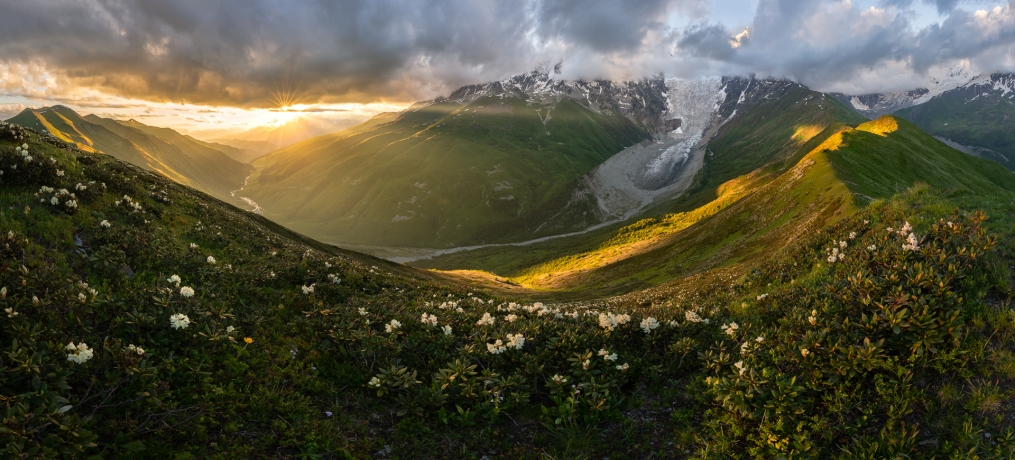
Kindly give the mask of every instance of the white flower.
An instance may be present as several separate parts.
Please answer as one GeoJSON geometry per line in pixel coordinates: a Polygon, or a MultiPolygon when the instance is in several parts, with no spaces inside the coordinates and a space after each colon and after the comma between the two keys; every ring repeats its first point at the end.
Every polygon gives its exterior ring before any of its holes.
{"type": "Polygon", "coordinates": [[[810,351],[806,348],[804,348],[800,350],[802,357],[806,358],[810,353],[810,351]]]}
{"type": "Polygon", "coordinates": [[[329,274],[328,276],[330,281],[334,284],[340,284],[342,280],[341,279],[338,275],[334,274],[329,274]]]}
{"type": "Polygon", "coordinates": [[[505,322],[506,320],[509,324],[510,323],[514,322],[517,318],[517,315],[513,314],[510,314],[504,317],[505,322]]]}
{"type": "Polygon", "coordinates": [[[831,253],[827,259],[829,263],[835,263],[844,259],[846,254],[840,253],[839,248],[832,248],[831,253]]]}
{"type": "Polygon", "coordinates": [[[181,278],[177,275],[175,274],[170,277],[166,280],[171,284],[174,284],[178,286],[181,281],[181,278]]]}
{"type": "Polygon", "coordinates": [[[194,289],[188,286],[185,286],[180,288],[180,295],[185,298],[189,298],[193,297],[195,293],[194,289]]]}
{"type": "Polygon", "coordinates": [[[492,326],[495,322],[496,318],[492,316],[487,312],[485,312],[480,320],[475,324],[478,326],[483,326],[487,325],[492,326]]]}
{"type": "Polygon", "coordinates": [[[728,324],[724,324],[721,328],[724,332],[725,333],[731,336],[731,337],[734,336],[736,332],[739,328],[738,324],[734,322],[732,322],[727,325],[728,324]]]}
{"type": "Polygon", "coordinates": [[[517,349],[522,349],[524,345],[526,338],[521,334],[508,334],[507,337],[509,341],[507,346],[513,346],[517,349]]]}
{"type": "Polygon", "coordinates": [[[314,283],[309,286],[305,286],[305,285],[301,286],[302,291],[306,296],[315,292],[315,284],[317,283],[314,283]]]}
{"type": "Polygon", "coordinates": [[[63,177],[65,174],[63,170],[58,170],[57,169],[56,174],[58,177],[63,177]]]}
{"type": "Polygon", "coordinates": [[[920,248],[917,237],[914,233],[909,233],[907,239],[907,243],[902,245],[902,250],[914,251],[918,251],[920,248]]]}
{"type": "Polygon", "coordinates": [[[200,246],[194,243],[190,243],[189,247],[192,249],[196,249],[200,246]]]}
{"type": "Polygon", "coordinates": [[[655,318],[651,317],[647,317],[641,321],[640,327],[646,334],[650,334],[652,331],[660,326],[660,324],[655,318]]]}
{"type": "Polygon", "coordinates": [[[234,326],[228,326],[226,329],[226,333],[229,334],[233,333],[236,329],[234,326]]]}
{"type": "Polygon", "coordinates": [[[487,343],[488,352],[492,354],[498,354],[503,353],[507,348],[503,346],[502,340],[498,339],[492,344],[487,343]]]}
{"type": "Polygon", "coordinates": [[[85,303],[87,300],[87,298],[85,294],[83,293],[79,293],[78,296],[78,298],[81,303],[85,303]]]}
{"type": "Polygon", "coordinates": [[[584,370],[588,370],[591,363],[590,364],[590,360],[586,359],[582,364],[583,371],[584,370]]]}
{"type": "Polygon", "coordinates": [[[143,348],[130,344],[127,348],[128,352],[132,352],[138,354],[136,355],[142,356],[145,354],[145,350],[143,348]]]}
{"type": "Polygon", "coordinates": [[[685,319],[690,322],[698,323],[703,322],[703,320],[696,312],[692,311],[686,311],[685,314],[685,319]]]}
{"type": "Polygon", "coordinates": [[[77,185],[76,183],[75,189],[79,191],[83,191],[87,189],[87,186],[83,185],[85,184],[78,183],[77,185]]]}
{"type": "Polygon", "coordinates": [[[623,372],[629,369],[629,365],[628,363],[624,363],[624,364],[616,366],[616,369],[621,371],[623,372]]]}
{"type": "Polygon", "coordinates": [[[840,249],[844,249],[849,246],[848,245],[846,241],[839,241],[839,247],[840,249]]]}
{"type": "Polygon", "coordinates": [[[100,226],[104,228],[110,228],[111,226],[111,224],[107,221],[109,220],[103,220],[100,222],[100,226]]]}
{"type": "Polygon", "coordinates": [[[560,376],[559,374],[556,374],[550,379],[558,385],[562,385],[567,383],[568,379],[565,377],[560,376]]]}
{"type": "Polygon", "coordinates": [[[875,244],[873,244],[867,247],[868,252],[869,251],[873,251],[872,252],[876,250],[877,248],[875,244]]]}
{"type": "Polygon", "coordinates": [[[398,321],[394,319],[392,319],[389,323],[385,325],[385,331],[389,333],[391,333],[401,327],[401,323],[398,321]]]}
{"type": "Polygon", "coordinates": [[[4,310],[7,314],[8,318],[13,318],[19,315],[20,314],[12,309],[14,308],[9,307],[4,309],[4,310]]]}
{"type": "Polygon", "coordinates": [[[362,307],[358,309],[358,313],[362,316],[364,316],[368,315],[368,311],[364,308],[362,308],[362,307]]]}
{"type": "Polygon", "coordinates": [[[756,300],[759,301],[766,299],[768,296],[767,292],[756,297],[756,300]]]}
{"type": "Polygon", "coordinates": [[[70,361],[79,364],[83,363],[89,360],[93,357],[94,353],[83,341],[75,346],[74,342],[70,342],[64,349],[68,351],[68,361],[70,361]]]}
{"type": "Polygon", "coordinates": [[[601,349],[597,352],[599,356],[603,357],[604,361],[616,361],[617,357],[616,353],[611,354],[610,352],[605,349],[601,349]]]}
{"type": "Polygon", "coordinates": [[[904,236],[912,232],[912,228],[908,221],[906,221],[903,227],[897,232],[899,236],[904,236]]]}
{"type": "Polygon", "coordinates": [[[817,320],[816,318],[817,314],[817,310],[812,310],[811,314],[812,315],[808,317],[808,321],[812,326],[816,325],[817,320]]]}
{"type": "Polygon", "coordinates": [[[748,368],[744,365],[743,361],[739,361],[734,364],[734,365],[738,370],[739,371],[739,375],[742,376],[748,371],[748,368]]]}
{"type": "Polygon", "coordinates": [[[445,335],[452,335],[452,328],[450,325],[446,325],[442,327],[442,330],[445,335]]]}
{"type": "Polygon", "coordinates": [[[368,386],[379,388],[381,387],[381,381],[378,377],[374,377],[368,382],[368,386]]]}
{"type": "Polygon", "coordinates": [[[849,235],[849,239],[851,239],[851,240],[856,238],[857,234],[856,232],[851,232],[849,235]]]}
{"type": "Polygon", "coordinates": [[[55,205],[59,204],[59,202],[58,198],[54,196],[50,199],[50,203],[53,205],[55,205]]]}
{"type": "Polygon", "coordinates": [[[764,341],[764,337],[763,336],[759,336],[754,340],[758,343],[762,343],[764,341]]]}
{"type": "Polygon", "coordinates": [[[64,204],[69,208],[77,208],[77,204],[76,200],[69,200],[64,204]]]}
{"type": "Polygon", "coordinates": [[[631,316],[627,314],[616,315],[616,320],[618,325],[623,325],[627,323],[631,320],[631,316]]]}
{"type": "Polygon", "coordinates": [[[438,321],[437,317],[435,315],[431,315],[427,313],[423,313],[421,316],[421,322],[428,325],[432,326],[436,326],[438,321]]]}
{"type": "Polygon", "coordinates": [[[207,263],[212,265],[216,264],[216,259],[212,256],[208,256],[207,259],[207,263]]]}
{"type": "Polygon", "coordinates": [[[185,329],[189,326],[190,322],[189,318],[185,314],[178,314],[171,315],[170,320],[171,327],[174,329],[185,329]]]}

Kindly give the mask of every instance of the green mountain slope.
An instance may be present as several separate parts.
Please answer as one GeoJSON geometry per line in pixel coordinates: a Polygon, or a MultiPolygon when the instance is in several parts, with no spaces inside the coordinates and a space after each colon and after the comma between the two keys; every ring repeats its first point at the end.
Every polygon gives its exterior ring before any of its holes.
{"type": "Polygon", "coordinates": [[[48,132],[62,141],[72,143],[85,151],[105,153],[152,171],[158,172],[182,184],[204,191],[222,199],[230,199],[232,191],[241,188],[245,179],[253,170],[251,166],[238,162],[210,144],[200,142],[169,129],[149,127],[135,121],[121,122],[92,115],[82,117],[68,107],[57,106],[43,109],[28,109],[7,121],[23,126],[48,132]]]}
{"type": "Polygon", "coordinates": [[[922,104],[897,111],[895,115],[911,121],[924,130],[934,135],[959,144],[968,153],[998,162],[1011,170],[1015,170],[1015,74],[998,73],[976,79],[962,87],[943,93],[922,104]]]}
{"type": "Polygon", "coordinates": [[[595,113],[567,98],[552,106],[533,106],[519,98],[482,97],[466,105],[446,101],[418,107],[395,116],[384,115],[359,127],[305,141],[255,160],[256,170],[242,194],[261,204],[267,217],[321,239],[334,242],[393,246],[440,247],[498,241],[534,232],[530,216],[546,214],[542,207],[571,195],[577,179],[620,150],[649,136],[621,115],[595,113]]]}
{"type": "MultiPolygon", "coordinates": [[[[126,121],[117,121],[121,124],[144,132],[167,141],[176,146],[190,150],[204,151],[206,155],[216,155],[212,151],[223,153],[234,160],[243,163],[249,163],[264,154],[263,153],[222,144],[202,141],[188,135],[183,135],[172,129],[146,125],[131,119],[126,121]]],[[[89,119],[97,116],[91,115],[84,118],[89,119]]]]}
{"type": "MultiPolygon", "coordinates": [[[[839,217],[800,201],[804,195],[838,197],[840,208],[866,202],[849,188],[875,193],[883,176],[855,173],[850,186],[837,175],[866,155],[914,156],[925,150],[906,141],[927,137],[908,123],[885,119],[828,138],[759,194],[795,206],[801,215],[835,224],[800,234],[783,252],[758,237],[752,266],[724,266],[684,279],[675,287],[574,304],[528,304],[446,284],[430,274],[319,243],[201,193],[111,157],[73,150],[35,134],[14,140],[0,124],[0,408],[0,454],[14,458],[474,458],[501,456],[512,458],[1013,458],[1015,429],[1008,414],[1015,408],[1015,326],[1011,309],[1015,252],[1015,196],[990,178],[1000,167],[931,145],[928,159],[891,180],[927,174],[956,185],[952,194],[921,186],[839,217]],[[947,176],[928,169],[932,165],[969,167],[966,176],[947,176]],[[843,248],[848,257],[829,262],[830,247],[843,248]]],[[[774,209],[762,199],[748,209],[727,208],[691,228],[749,212],[774,209]]]]}
{"type": "MultiPolygon", "coordinates": [[[[447,269],[480,269],[530,288],[570,292],[581,297],[593,297],[609,293],[621,293],[659,285],[711,269],[735,265],[751,266],[771,254],[854,213],[872,200],[890,197],[920,183],[947,190],[962,190],[984,194],[1015,192],[1015,175],[995,163],[973,157],[950,148],[907,121],[886,116],[851,128],[839,125],[839,131],[825,138],[791,168],[769,180],[760,171],[729,181],[716,189],[716,198],[689,210],[641,221],[586,242],[582,237],[517,248],[500,248],[457,254],[416,262],[418,266],[447,269]]],[[[811,128],[812,132],[825,132],[833,124],[811,128]]],[[[755,125],[759,132],[768,132],[767,125],[755,125]]]]}

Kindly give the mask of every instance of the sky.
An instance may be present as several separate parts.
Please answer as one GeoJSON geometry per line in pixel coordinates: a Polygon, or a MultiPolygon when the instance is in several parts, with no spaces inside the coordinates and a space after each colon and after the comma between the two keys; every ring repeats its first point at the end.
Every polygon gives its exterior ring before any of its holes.
{"type": "Polygon", "coordinates": [[[1015,70],[1015,0],[360,0],[0,0],[0,118],[7,118],[28,107],[64,104],[82,112],[131,119],[213,137],[261,125],[281,124],[299,117],[316,117],[346,126],[382,112],[400,110],[413,102],[445,95],[463,85],[499,80],[547,64],[561,63],[562,78],[630,80],[661,74],[681,78],[751,74],[791,79],[817,90],[857,94],[905,90],[926,86],[931,78],[957,68],[972,74],[1015,70]]]}

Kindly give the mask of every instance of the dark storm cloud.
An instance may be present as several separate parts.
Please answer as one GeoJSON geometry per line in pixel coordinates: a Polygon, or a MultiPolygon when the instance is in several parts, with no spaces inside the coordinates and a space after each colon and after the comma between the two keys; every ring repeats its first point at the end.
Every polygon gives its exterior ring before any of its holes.
{"type": "Polygon", "coordinates": [[[536,16],[540,18],[538,30],[541,36],[549,38],[560,38],[568,42],[583,43],[598,51],[608,52],[637,50],[647,32],[664,28],[662,15],[670,8],[670,2],[666,0],[630,0],[621,2],[606,0],[563,0],[542,2],[536,8],[536,16]]]}
{"type": "Polygon", "coordinates": [[[67,83],[150,100],[245,105],[269,105],[270,94],[278,87],[288,87],[301,97],[300,102],[361,101],[389,98],[406,100],[481,78],[503,77],[505,73],[531,70],[547,41],[561,41],[559,47],[590,49],[596,52],[636,52],[646,35],[661,28],[666,13],[673,7],[702,4],[700,0],[597,1],[594,5],[585,1],[447,0],[295,1],[273,0],[31,0],[0,0],[0,60],[8,64],[38,63],[67,83]]]}
{"type": "Polygon", "coordinates": [[[708,11],[708,0],[369,0],[0,0],[0,72],[7,72],[6,81],[0,81],[0,94],[28,95],[80,88],[148,100],[243,106],[272,106],[272,92],[294,92],[298,103],[408,101],[449,93],[459,85],[495,80],[563,59],[566,77],[636,78],[658,72],[680,75],[753,72],[790,77],[812,85],[846,80],[885,62],[904,62],[918,71],[948,59],[999,60],[1012,53],[1003,49],[1012,43],[1011,7],[986,23],[954,0],[883,0],[891,11],[908,11],[917,2],[932,2],[941,12],[951,12],[941,25],[913,32],[908,14],[882,15],[863,12],[846,1],[760,0],[748,37],[731,44],[731,37],[741,32],[709,22],[674,31],[672,24],[702,19],[708,11]]]}
{"type": "MultiPolygon", "coordinates": [[[[847,2],[801,2],[794,0],[761,0],[751,27],[749,39],[734,49],[730,41],[737,32],[720,25],[693,25],[686,28],[677,43],[678,49],[687,54],[706,57],[726,64],[726,71],[752,72],[790,78],[816,88],[827,88],[892,64],[919,75],[933,66],[966,59],[979,64],[981,71],[1012,70],[1011,52],[1015,49],[1015,1],[1003,8],[972,12],[959,8],[950,10],[948,17],[939,25],[935,23],[919,31],[913,30],[906,9],[914,2],[902,0],[882,2],[888,9],[859,9],[847,2]],[[1007,64],[996,57],[1009,55],[1007,64]]],[[[951,8],[956,2],[938,2],[938,8],[951,8]]]]}

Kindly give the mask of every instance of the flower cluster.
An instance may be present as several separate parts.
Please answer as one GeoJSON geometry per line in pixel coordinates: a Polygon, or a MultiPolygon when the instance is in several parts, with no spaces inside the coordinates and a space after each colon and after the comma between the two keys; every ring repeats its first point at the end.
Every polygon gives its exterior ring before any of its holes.
{"type": "Polygon", "coordinates": [[[616,361],[618,357],[616,353],[611,353],[605,349],[600,349],[598,352],[598,356],[599,356],[603,357],[604,361],[616,361]]]}
{"type": "Polygon", "coordinates": [[[303,294],[307,295],[312,294],[315,292],[315,284],[317,283],[313,283],[309,286],[303,285],[301,287],[303,294]]]}
{"type": "Polygon", "coordinates": [[[655,318],[651,317],[646,317],[648,318],[643,319],[640,325],[641,329],[647,334],[650,334],[652,331],[660,326],[660,324],[655,318]]]}
{"type": "Polygon", "coordinates": [[[141,356],[145,355],[145,351],[143,348],[130,344],[127,348],[128,352],[132,353],[136,353],[137,355],[141,356]]]}
{"type": "Polygon", "coordinates": [[[178,313],[170,316],[170,324],[173,329],[185,329],[189,326],[190,322],[189,318],[186,315],[178,313]]]}
{"type": "MultiPolygon", "coordinates": [[[[128,207],[132,208],[132,212],[136,213],[143,212],[143,209],[141,205],[133,200],[130,196],[124,194],[122,201],[126,203],[128,207]]],[[[115,207],[121,205],[121,199],[114,202],[115,207]]]]}
{"type": "Polygon", "coordinates": [[[389,323],[385,325],[385,330],[387,333],[391,333],[396,331],[397,329],[401,327],[401,323],[398,320],[392,319],[389,323]]]}
{"type": "Polygon", "coordinates": [[[480,320],[477,321],[476,326],[491,326],[495,323],[496,317],[492,316],[487,312],[485,312],[480,320]]]}
{"type": "Polygon", "coordinates": [[[735,336],[736,332],[739,328],[739,325],[735,322],[730,322],[732,323],[722,325],[721,328],[725,334],[732,336],[730,337],[735,336]]]}
{"type": "Polygon", "coordinates": [[[68,352],[68,361],[75,362],[73,363],[81,364],[89,360],[93,357],[94,353],[92,349],[88,347],[88,345],[83,342],[76,345],[71,341],[65,348],[68,352]]]}
{"type": "Polygon", "coordinates": [[[630,321],[631,317],[627,314],[616,315],[612,313],[600,313],[598,317],[599,325],[608,332],[612,331],[619,326],[625,324],[630,321]]]}
{"type": "Polygon", "coordinates": [[[54,188],[46,186],[42,186],[36,194],[41,203],[49,204],[55,206],[62,204],[66,207],[67,210],[72,210],[78,207],[77,197],[74,193],[64,189],[55,190],[54,188]]]}
{"type": "Polygon", "coordinates": [[[426,313],[422,313],[421,318],[421,323],[432,326],[436,326],[438,322],[437,316],[430,314],[426,313]]]}

